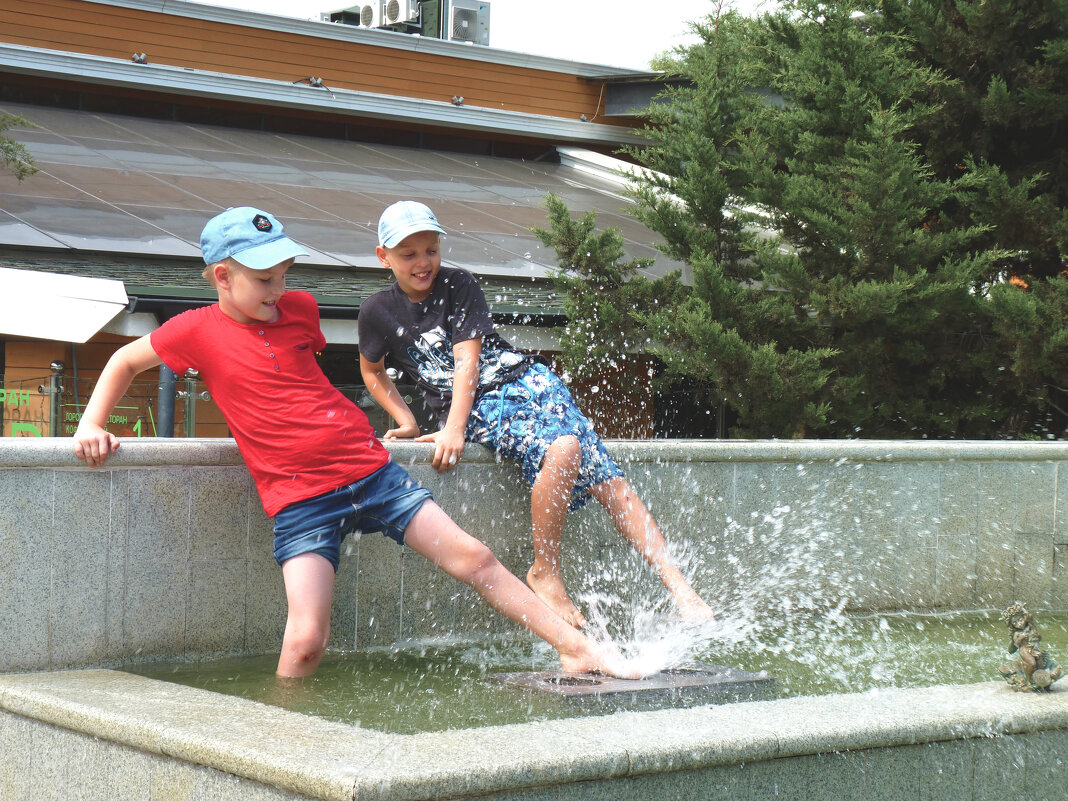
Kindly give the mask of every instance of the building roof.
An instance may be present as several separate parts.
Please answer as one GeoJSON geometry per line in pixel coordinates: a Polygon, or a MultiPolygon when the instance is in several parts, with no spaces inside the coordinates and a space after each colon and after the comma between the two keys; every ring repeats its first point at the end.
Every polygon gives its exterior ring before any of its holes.
{"type": "MultiPolygon", "coordinates": [[[[0,103],[0,111],[23,116],[33,126],[12,129],[7,133],[30,151],[40,171],[19,183],[11,174],[0,174],[0,244],[67,251],[198,259],[200,231],[206,218],[232,205],[255,205],[272,211],[286,223],[288,233],[312,253],[303,263],[320,266],[379,268],[374,254],[377,220],[383,207],[398,199],[419,199],[432,207],[450,235],[444,241],[444,260],[482,275],[529,279],[549,276],[555,266],[555,254],[548,252],[528,228],[548,224],[542,203],[547,192],[558,194],[575,212],[595,211],[602,226],[622,229],[630,256],[658,256],[650,242],[655,236],[627,215],[628,201],[618,178],[602,167],[599,173],[564,164],[449,153],[33,106],[0,103]]],[[[674,266],[661,259],[652,269],[660,274],[674,266]]]]}
{"type": "Polygon", "coordinates": [[[600,226],[621,229],[628,257],[655,257],[650,276],[680,268],[653,247],[659,237],[629,217],[624,162],[596,152],[641,139],[620,120],[596,122],[611,86],[648,78],[623,70],[346,26],[231,10],[177,0],[0,0],[0,112],[20,115],[31,125],[6,132],[30,151],[40,171],[21,182],[0,170],[0,244],[8,267],[122,280],[135,308],[207,302],[215,296],[203,281],[198,239],[205,220],[229,206],[253,204],[275,213],[310,254],[290,272],[290,286],[315,293],[328,319],[351,320],[363,299],[389,281],[374,255],[378,215],[395,199],[419,199],[432,207],[449,233],[443,242],[443,261],[478,275],[492,310],[516,323],[559,321],[563,308],[550,280],[556,261],[529,229],[548,225],[543,200],[552,191],[576,213],[595,212],[600,226]],[[320,62],[331,70],[318,86],[292,76],[314,70],[320,62]],[[437,97],[455,84],[471,96],[458,105],[437,97]],[[152,51],[147,64],[129,60],[139,41],[152,51]],[[497,152],[524,153],[527,159],[487,155],[497,152]],[[594,122],[579,120],[578,109],[589,109],[594,122]]]}

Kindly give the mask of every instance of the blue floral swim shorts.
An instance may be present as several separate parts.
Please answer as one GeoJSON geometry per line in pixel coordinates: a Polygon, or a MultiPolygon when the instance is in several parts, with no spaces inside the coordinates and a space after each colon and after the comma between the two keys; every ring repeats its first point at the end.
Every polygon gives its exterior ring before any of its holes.
{"type": "Polygon", "coordinates": [[[590,499],[589,488],[624,473],[607,452],[600,438],[587,418],[581,413],[563,382],[543,364],[535,363],[524,375],[502,386],[485,392],[477,401],[469,419],[465,435],[468,440],[494,449],[498,455],[520,463],[524,478],[529,485],[534,483],[548,448],[559,436],[574,435],[580,440],[582,462],[569,505],[570,510],[581,508],[590,499]]]}

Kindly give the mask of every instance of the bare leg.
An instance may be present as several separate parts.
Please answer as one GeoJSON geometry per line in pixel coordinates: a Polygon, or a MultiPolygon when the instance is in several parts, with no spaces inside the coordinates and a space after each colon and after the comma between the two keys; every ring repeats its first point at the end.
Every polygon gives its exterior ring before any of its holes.
{"type": "Polygon", "coordinates": [[[556,439],[548,449],[532,489],[531,506],[534,552],[534,562],[525,579],[535,593],[571,626],[582,627],[587,621],[568,596],[561,573],[561,539],[571,493],[576,481],[581,463],[580,443],[577,437],[569,435],[556,439]]]}
{"type": "Polygon", "coordinates": [[[714,611],[690,586],[681,572],[672,561],[664,538],[656,522],[627,480],[618,476],[591,487],[590,493],[605,507],[622,536],[640,553],[657,572],[674,599],[684,620],[691,622],[699,622],[714,619],[714,611]]]}
{"type": "Polygon", "coordinates": [[[288,617],[277,672],[279,676],[288,677],[308,676],[315,672],[324,653],[329,636],[330,619],[335,573],[330,561],[317,554],[305,553],[288,560],[282,566],[288,604],[288,617]]]}
{"type": "Polygon", "coordinates": [[[464,531],[432,501],[427,501],[415,515],[405,531],[405,543],[414,551],[425,557],[448,574],[471,586],[490,606],[509,619],[519,623],[557,649],[564,670],[575,672],[602,672],[618,675],[607,663],[609,654],[567,623],[499,562],[487,546],[464,531]]]}

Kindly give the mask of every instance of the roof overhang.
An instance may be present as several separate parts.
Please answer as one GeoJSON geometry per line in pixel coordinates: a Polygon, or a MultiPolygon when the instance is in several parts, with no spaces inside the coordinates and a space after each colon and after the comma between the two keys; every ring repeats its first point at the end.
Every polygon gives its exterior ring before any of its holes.
{"type": "Polygon", "coordinates": [[[83,343],[104,327],[126,307],[128,300],[123,283],[119,281],[12,269],[0,267],[0,334],[83,343]]]}
{"type": "Polygon", "coordinates": [[[228,102],[270,106],[469,131],[612,146],[647,143],[645,138],[627,127],[474,106],[458,106],[447,102],[322,87],[157,64],[142,64],[111,58],[9,44],[0,44],[0,71],[95,85],[103,85],[182,96],[201,97],[228,102]]]}

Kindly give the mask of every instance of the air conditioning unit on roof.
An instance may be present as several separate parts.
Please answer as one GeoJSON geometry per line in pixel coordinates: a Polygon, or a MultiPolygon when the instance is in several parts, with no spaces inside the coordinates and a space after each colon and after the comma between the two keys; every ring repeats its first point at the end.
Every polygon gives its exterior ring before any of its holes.
{"type": "Polygon", "coordinates": [[[362,5],[360,15],[360,26],[366,28],[380,28],[383,24],[382,4],[381,0],[372,0],[372,2],[362,5]]]}
{"type": "Polygon", "coordinates": [[[490,3],[477,0],[451,0],[449,5],[447,38],[451,41],[464,42],[488,46],[490,29],[490,3]]]}
{"type": "Polygon", "coordinates": [[[383,7],[383,25],[408,24],[415,24],[419,22],[420,0],[384,0],[383,7]]]}
{"type": "Polygon", "coordinates": [[[361,12],[362,6],[358,5],[332,11],[325,11],[320,13],[320,21],[338,23],[357,27],[361,25],[361,12]]]}

